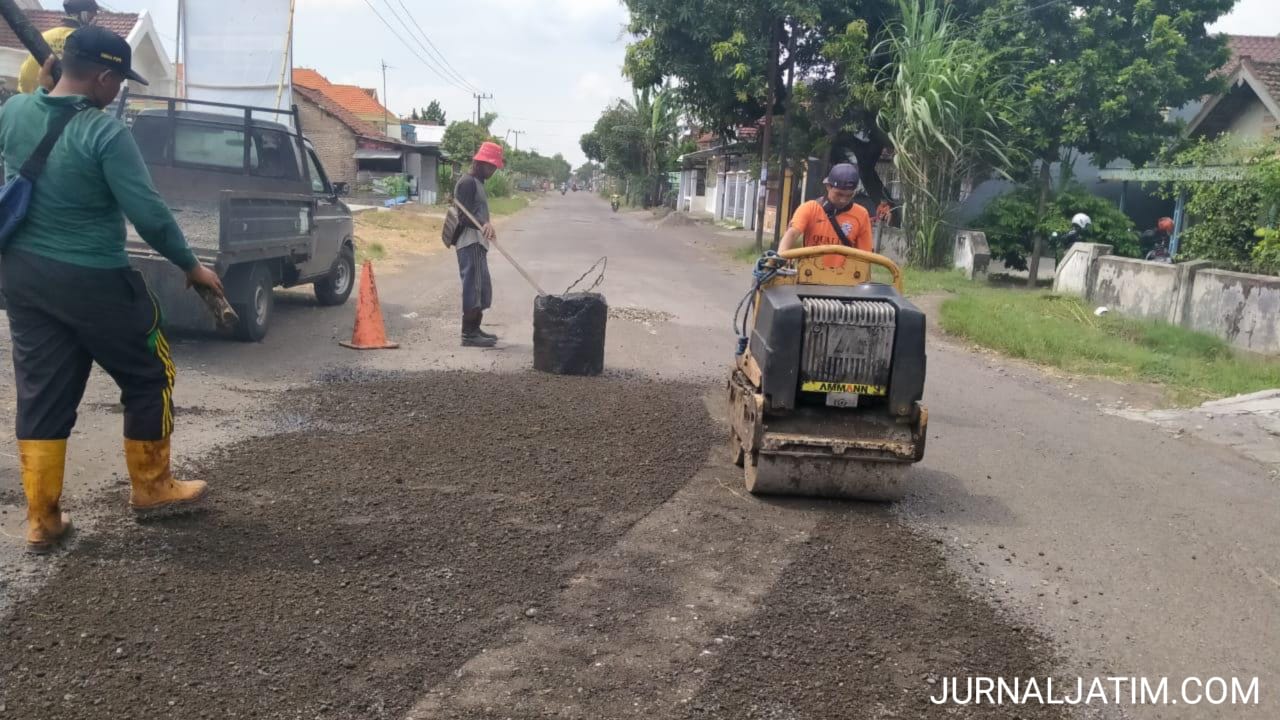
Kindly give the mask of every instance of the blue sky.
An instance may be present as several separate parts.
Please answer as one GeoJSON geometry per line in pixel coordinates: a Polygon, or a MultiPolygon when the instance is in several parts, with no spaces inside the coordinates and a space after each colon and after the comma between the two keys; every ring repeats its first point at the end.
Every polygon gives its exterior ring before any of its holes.
{"type": "MultiPolygon", "coordinates": [[[[438,0],[297,0],[295,64],[317,69],[335,82],[382,88],[380,61],[389,63],[387,103],[393,111],[407,113],[438,98],[451,120],[473,116],[476,107],[469,91],[439,77],[385,27],[369,7],[371,3],[421,55],[428,55],[408,35],[418,30],[405,16],[406,7],[430,40],[468,82],[495,96],[484,108],[500,113],[495,131],[522,130],[519,146],[550,154],[561,152],[576,165],[584,161],[577,139],[591,128],[600,111],[612,98],[630,96],[630,89],[620,73],[625,45],[626,10],[619,0],[469,0],[463,3],[438,0]],[[392,15],[393,8],[409,30],[392,15]]],[[[1280,35],[1279,0],[1240,0],[1234,11],[1214,28],[1223,32],[1262,35],[1280,35]]],[[[151,11],[166,45],[172,50],[177,0],[98,0],[117,11],[151,11]]],[[[56,0],[43,0],[52,7],[56,0]]]]}

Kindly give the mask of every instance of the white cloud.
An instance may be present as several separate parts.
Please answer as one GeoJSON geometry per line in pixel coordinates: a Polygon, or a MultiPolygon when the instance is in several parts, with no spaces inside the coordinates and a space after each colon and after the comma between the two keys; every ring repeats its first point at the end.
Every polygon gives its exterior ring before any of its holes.
{"type": "Polygon", "coordinates": [[[1231,12],[1209,29],[1214,31],[1232,34],[1262,35],[1280,35],[1280,9],[1276,0],[1239,0],[1231,12]]]}

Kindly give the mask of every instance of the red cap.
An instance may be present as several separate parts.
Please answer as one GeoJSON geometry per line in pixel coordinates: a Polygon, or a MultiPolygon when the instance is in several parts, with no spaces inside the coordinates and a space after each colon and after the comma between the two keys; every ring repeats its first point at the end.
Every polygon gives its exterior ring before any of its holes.
{"type": "Polygon", "coordinates": [[[473,158],[475,161],[489,163],[499,169],[504,168],[503,150],[501,146],[493,142],[483,142],[473,158]]]}
{"type": "Polygon", "coordinates": [[[1173,220],[1168,217],[1161,217],[1157,223],[1157,229],[1163,233],[1170,234],[1173,232],[1175,225],[1173,220]]]}

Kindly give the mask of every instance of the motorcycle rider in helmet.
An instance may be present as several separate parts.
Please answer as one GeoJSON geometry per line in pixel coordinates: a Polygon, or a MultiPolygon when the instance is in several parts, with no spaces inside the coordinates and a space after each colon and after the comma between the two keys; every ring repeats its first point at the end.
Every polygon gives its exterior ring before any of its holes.
{"type": "Polygon", "coordinates": [[[1144,245],[1151,242],[1151,250],[1146,254],[1145,259],[1151,261],[1172,263],[1171,248],[1171,237],[1175,228],[1175,222],[1170,217],[1163,217],[1158,220],[1155,228],[1144,232],[1140,236],[1144,245]]]}
{"type": "Polygon", "coordinates": [[[1077,213],[1073,217],[1071,222],[1072,226],[1070,230],[1063,234],[1053,233],[1051,237],[1055,240],[1060,241],[1064,248],[1068,247],[1073,243],[1082,241],[1087,235],[1092,225],[1092,221],[1090,217],[1083,213],[1077,213]]]}

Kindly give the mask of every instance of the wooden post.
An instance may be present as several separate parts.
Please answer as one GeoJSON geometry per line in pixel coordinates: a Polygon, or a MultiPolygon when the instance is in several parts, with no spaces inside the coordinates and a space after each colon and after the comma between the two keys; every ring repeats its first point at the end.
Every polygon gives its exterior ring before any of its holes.
{"type": "Polygon", "coordinates": [[[775,75],[777,71],[779,49],[778,34],[780,21],[773,25],[770,35],[767,105],[762,136],[760,186],[757,191],[758,197],[763,196],[763,201],[758,201],[759,206],[756,210],[755,246],[758,253],[763,253],[763,223],[765,207],[767,203],[767,189],[768,173],[771,151],[771,137],[776,95],[775,75]]]}

